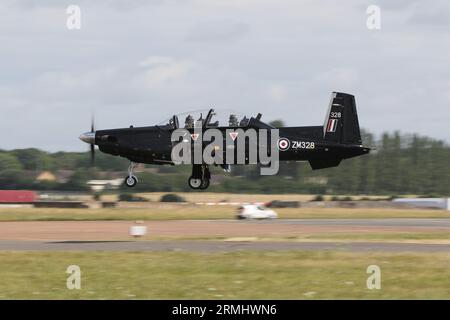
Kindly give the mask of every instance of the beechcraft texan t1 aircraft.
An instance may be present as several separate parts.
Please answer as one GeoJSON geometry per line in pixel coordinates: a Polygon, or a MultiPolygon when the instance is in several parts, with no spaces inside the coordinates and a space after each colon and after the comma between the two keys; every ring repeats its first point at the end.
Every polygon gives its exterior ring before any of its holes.
{"type": "MultiPolygon", "coordinates": [[[[213,122],[214,110],[210,109],[205,119],[201,116],[195,124],[191,115],[186,118],[184,126],[180,126],[178,116],[174,115],[166,124],[144,127],[134,127],[96,131],[92,122],[91,131],[81,135],[79,139],[91,145],[91,159],[94,159],[95,144],[100,151],[109,154],[126,158],[131,162],[128,171],[128,175],[125,179],[125,184],[129,187],[134,187],[139,181],[133,174],[134,163],[159,164],[175,164],[172,158],[172,150],[174,143],[171,138],[174,131],[181,128],[189,132],[193,140],[195,140],[195,128],[199,122],[203,131],[213,128],[225,133],[234,134],[233,141],[236,137],[235,129],[244,132],[251,129],[256,131],[278,129],[277,147],[279,151],[279,161],[308,161],[313,170],[338,166],[342,160],[370,153],[370,148],[362,145],[354,95],[333,91],[326,116],[324,125],[318,126],[288,127],[276,128],[261,121],[261,114],[249,119],[245,118],[239,121],[236,116],[231,115],[226,125],[220,125],[218,121],[213,122]]],[[[211,175],[208,163],[200,163],[192,165],[192,173],[188,180],[189,186],[193,189],[208,189],[211,175]]],[[[232,163],[220,164],[224,170],[228,171],[232,163]]]]}

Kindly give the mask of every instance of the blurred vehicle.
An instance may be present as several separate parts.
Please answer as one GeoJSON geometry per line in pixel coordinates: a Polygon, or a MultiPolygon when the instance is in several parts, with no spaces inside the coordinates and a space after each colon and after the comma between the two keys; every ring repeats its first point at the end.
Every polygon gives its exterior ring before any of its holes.
{"type": "Polygon", "coordinates": [[[246,204],[239,207],[238,210],[237,219],[274,219],[278,217],[277,213],[276,212],[261,205],[246,204]]]}

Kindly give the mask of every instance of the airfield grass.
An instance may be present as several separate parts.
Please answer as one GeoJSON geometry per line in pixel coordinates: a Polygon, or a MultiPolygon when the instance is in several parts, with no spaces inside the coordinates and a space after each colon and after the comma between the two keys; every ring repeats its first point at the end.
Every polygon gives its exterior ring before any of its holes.
{"type": "MultiPolygon", "coordinates": [[[[143,208],[104,208],[100,209],[36,208],[0,208],[0,221],[63,221],[104,220],[190,220],[213,219],[234,219],[236,214],[236,207],[232,206],[175,205],[166,205],[143,208]]],[[[282,208],[275,209],[278,214],[280,219],[323,218],[347,219],[368,218],[450,218],[450,211],[438,210],[400,209],[371,208],[282,208]]]]}
{"type": "MultiPolygon", "coordinates": [[[[310,201],[317,197],[313,194],[299,194],[295,193],[291,194],[257,194],[235,193],[203,192],[176,192],[176,194],[184,198],[188,202],[192,203],[205,202],[252,202],[261,202],[266,203],[274,200],[287,201],[302,201],[300,202],[310,201]]],[[[329,201],[335,197],[342,198],[349,198],[353,200],[359,200],[363,199],[368,200],[387,200],[391,197],[384,195],[352,195],[344,194],[338,195],[322,195],[323,199],[329,201]]],[[[145,198],[150,201],[155,202],[159,201],[161,197],[168,192],[143,192],[141,193],[137,193],[138,196],[145,198]]],[[[107,201],[117,201],[118,197],[117,194],[103,194],[100,200],[107,201]]],[[[417,195],[400,195],[403,197],[417,197],[417,195]]]]}
{"type": "Polygon", "coordinates": [[[441,253],[355,253],[332,251],[240,251],[215,253],[181,252],[0,252],[0,299],[450,299],[450,255],[441,253]],[[67,277],[66,270],[69,265],[78,265],[81,269],[81,290],[70,290],[66,288],[67,277]],[[367,290],[366,281],[369,276],[366,272],[369,265],[378,265],[381,269],[381,290],[367,290]]]}
{"type": "MultiPolygon", "coordinates": [[[[268,202],[274,200],[274,199],[288,201],[309,201],[314,199],[315,195],[307,194],[252,194],[230,193],[202,192],[176,192],[176,194],[184,198],[188,202],[193,203],[204,202],[268,202]]],[[[137,193],[137,195],[153,202],[159,201],[161,197],[168,192],[144,192],[142,193],[137,193]]],[[[119,197],[115,194],[105,194],[101,196],[101,201],[117,201],[119,197]]],[[[375,199],[383,198],[380,196],[371,196],[375,199]]],[[[366,195],[361,197],[367,197],[366,195]]],[[[356,200],[359,197],[355,197],[356,200]]],[[[331,199],[330,195],[329,199],[331,199]]]]}

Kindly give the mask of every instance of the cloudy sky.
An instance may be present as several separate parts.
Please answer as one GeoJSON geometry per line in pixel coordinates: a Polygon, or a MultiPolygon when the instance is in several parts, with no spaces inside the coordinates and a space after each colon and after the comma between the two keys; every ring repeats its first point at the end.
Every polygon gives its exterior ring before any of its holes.
{"type": "Polygon", "coordinates": [[[248,0],[110,0],[106,1],[70,0],[2,0],[0,4],[0,149],[36,147],[51,151],[64,150],[86,150],[85,144],[78,140],[79,134],[89,129],[91,113],[95,112],[98,128],[150,125],[159,122],[172,114],[214,106],[219,109],[234,109],[250,115],[261,112],[266,120],[281,118],[289,125],[322,125],[331,91],[342,91],[355,94],[361,126],[375,133],[398,130],[407,133],[414,132],[450,141],[450,2],[443,0],[430,2],[409,0],[348,1],[248,0]],[[81,8],[81,30],[68,30],[66,9],[71,3],[81,8]],[[371,30],[366,27],[368,5],[378,5],[381,10],[381,30],[371,30]]]}

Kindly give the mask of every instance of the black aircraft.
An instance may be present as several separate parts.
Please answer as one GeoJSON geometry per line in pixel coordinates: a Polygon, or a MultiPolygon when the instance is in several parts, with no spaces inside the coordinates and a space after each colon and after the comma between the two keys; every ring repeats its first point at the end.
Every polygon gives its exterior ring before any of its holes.
{"type": "MultiPolygon", "coordinates": [[[[308,161],[313,170],[338,166],[342,160],[370,153],[370,148],[362,145],[354,96],[346,93],[333,92],[324,125],[322,126],[288,127],[279,128],[278,148],[280,161],[308,161]]],[[[181,128],[177,116],[173,116],[166,124],[146,127],[134,127],[95,131],[92,124],[91,131],[81,135],[79,139],[91,145],[91,159],[94,159],[94,146],[97,145],[100,151],[116,156],[120,156],[130,160],[128,175],[125,179],[125,184],[129,187],[135,186],[139,180],[132,174],[135,163],[158,164],[174,164],[171,158],[172,147],[171,134],[175,129],[184,128],[192,134],[194,130],[194,119],[190,116],[186,117],[185,125],[181,128]]],[[[211,109],[205,119],[201,119],[202,129],[216,128],[224,132],[228,129],[238,129],[247,130],[251,128],[257,131],[261,129],[275,129],[274,127],[261,121],[261,113],[257,117],[245,118],[239,121],[234,114],[230,116],[228,125],[220,127],[218,122],[211,122],[215,111],[211,109]]],[[[192,174],[188,180],[189,186],[194,189],[207,189],[211,176],[208,164],[192,164],[192,174]]],[[[221,165],[224,170],[229,171],[229,165],[221,165]]]]}

